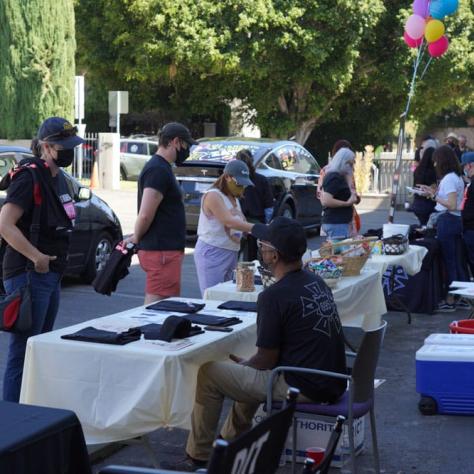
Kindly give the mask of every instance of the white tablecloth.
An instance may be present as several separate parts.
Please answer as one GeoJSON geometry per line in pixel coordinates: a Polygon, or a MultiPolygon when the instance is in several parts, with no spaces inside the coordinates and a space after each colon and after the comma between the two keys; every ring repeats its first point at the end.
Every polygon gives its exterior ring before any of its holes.
{"type": "Polygon", "coordinates": [[[427,248],[422,246],[410,245],[408,250],[404,254],[392,256],[388,255],[372,255],[365,264],[365,268],[377,270],[382,277],[389,265],[401,265],[409,275],[414,275],[420,271],[423,259],[428,252],[427,248]]]}
{"type": "Polygon", "coordinates": [[[256,332],[256,313],[239,312],[216,310],[217,302],[208,301],[204,309],[206,313],[240,317],[244,322],[235,326],[232,333],[206,332],[183,342],[139,341],[120,346],[65,340],[59,337],[64,334],[69,334],[88,326],[112,330],[121,330],[154,322],[161,323],[170,313],[157,313],[149,317],[150,312],[141,307],[40,335],[28,339],[20,402],[25,403],[73,410],[81,421],[87,444],[105,443],[132,438],[165,426],[188,428],[195,392],[197,372],[200,366],[207,361],[227,359],[230,352],[246,358],[255,352],[256,332]],[[178,343],[189,346],[179,348],[178,343]]]}
{"type": "MultiPolygon", "coordinates": [[[[332,290],[342,324],[345,326],[360,327],[366,330],[372,329],[379,326],[381,321],[381,316],[387,312],[380,276],[378,270],[363,269],[359,276],[351,277],[343,277],[339,282],[337,287],[332,290]]],[[[256,286],[256,291],[252,292],[237,292],[235,283],[229,281],[214,286],[206,290],[204,297],[207,300],[215,300],[224,301],[228,300],[251,301],[257,301],[258,294],[263,290],[263,286],[256,286]]]]}

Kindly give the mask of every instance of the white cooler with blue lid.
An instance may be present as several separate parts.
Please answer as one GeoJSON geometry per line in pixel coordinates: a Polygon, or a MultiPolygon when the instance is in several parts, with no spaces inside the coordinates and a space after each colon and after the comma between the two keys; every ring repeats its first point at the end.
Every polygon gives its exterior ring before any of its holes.
{"type": "MultiPolygon", "coordinates": [[[[419,404],[431,398],[436,404],[436,413],[444,414],[474,415],[474,347],[470,345],[425,344],[416,354],[416,388],[422,399],[419,404]]],[[[421,406],[420,410],[424,412],[421,406]]]]}

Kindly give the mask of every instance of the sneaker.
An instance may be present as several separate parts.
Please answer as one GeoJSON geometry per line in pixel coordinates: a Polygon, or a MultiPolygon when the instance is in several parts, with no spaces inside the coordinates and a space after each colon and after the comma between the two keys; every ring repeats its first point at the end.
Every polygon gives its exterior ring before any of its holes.
{"type": "Polygon", "coordinates": [[[196,460],[188,456],[180,461],[172,462],[164,461],[160,463],[160,467],[167,470],[172,471],[191,472],[195,472],[199,469],[204,469],[207,465],[207,461],[196,460]]]}
{"type": "Polygon", "coordinates": [[[456,306],[454,304],[450,304],[444,301],[438,305],[437,312],[453,312],[456,310],[456,306]]]}
{"type": "Polygon", "coordinates": [[[471,310],[472,308],[471,304],[463,298],[460,298],[456,303],[456,307],[457,309],[466,310],[471,310]]]}

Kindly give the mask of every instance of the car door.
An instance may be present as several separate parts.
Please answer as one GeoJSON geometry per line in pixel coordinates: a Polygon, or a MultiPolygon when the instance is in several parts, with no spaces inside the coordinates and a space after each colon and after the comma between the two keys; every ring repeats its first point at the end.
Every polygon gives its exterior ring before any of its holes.
{"type": "MultiPolygon", "coordinates": [[[[17,154],[13,152],[9,152],[5,153],[0,153],[0,180],[5,176],[16,163],[16,162],[22,158],[15,155],[17,154]]],[[[0,208],[3,204],[6,197],[6,191],[0,191],[0,208]]]]}
{"type": "Polygon", "coordinates": [[[315,226],[320,224],[321,212],[321,205],[317,197],[317,182],[319,175],[319,166],[314,158],[311,154],[298,144],[288,144],[277,149],[275,153],[281,164],[281,166],[291,183],[291,188],[292,192],[295,197],[298,220],[305,226],[315,226]]]}
{"type": "Polygon", "coordinates": [[[150,155],[148,153],[148,143],[145,141],[128,141],[123,143],[122,144],[122,157],[123,163],[128,179],[137,179],[143,167],[150,155]]]}

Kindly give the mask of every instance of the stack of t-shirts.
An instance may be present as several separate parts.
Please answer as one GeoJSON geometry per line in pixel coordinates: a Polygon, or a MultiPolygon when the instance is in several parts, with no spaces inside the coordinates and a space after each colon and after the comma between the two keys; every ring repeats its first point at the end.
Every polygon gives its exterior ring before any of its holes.
{"type": "Polygon", "coordinates": [[[185,302],[168,299],[165,299],[153,304],[146,307],[146,309],[167,312],[175,312],[191,314],[199,311],[205,307],[205,304],[199,303],[185,302]]]}
{"type": "Polygon", "coordinates": [[[118,345],[124,345],[139,340],[141,336],[141,331],[137,328],[131,328],[128,330],[120,333],[102,330],[91,327],[87,327],[80,330],[75,333],[61,336],[62,339],[74,340],[86,342],[91,342],[118,345]]]}

